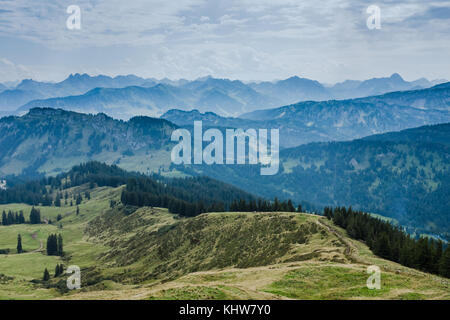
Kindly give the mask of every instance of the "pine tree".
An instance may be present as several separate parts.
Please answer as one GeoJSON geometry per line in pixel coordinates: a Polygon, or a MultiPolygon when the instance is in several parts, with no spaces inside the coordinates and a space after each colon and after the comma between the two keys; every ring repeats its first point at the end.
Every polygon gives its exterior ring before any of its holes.
{"type": "Polygon", "coordinates": [[[43,277],[43,281],[48,281],[50,279],[50,275],[47,269],[48,268],[45,268],[43,277]]]}
{"type": "Polygon", "coordinates": [[[3,211],[2,216],[2,225],[6,226],[7,224],[8,226],[8,221],[7,216],[5,211],[3,211]]]}
{"type": "Polygon", "coordinates": [[[82,198],[80,194],[79,193],[76,199],[76,205],[77,205],[81,204],[82,200],[82,198]]]}
{"type": "Polygon", "coordinates": [[[64,269],[62,264],[57,264],[55,268],[55,276],[54,276],[55,278],[63,274],[64,273],[64,269]]]}
{"type": "Polygon", "coordinates": [[[295,207],[293,205],[291,200],[289,199],[287,203],[287,208],[289,212],[295,212],[295,207]]]}
{"type": "Polygon", "coordinates": [[[59,256],[63,256],[63,239],[61,235],[61,234],[58,235],[57,244],[57,255],[59,256]]]}
{"type": "Polygon", "coordinates": [[[375,242],[374,246],[374,250],[373,250],[375,254],[383,258],[389,259],[390,255],[390,244],[389,239],[386,233],[383,232],[378,238],[375,242]]]}
{"type": "Polygon", "coordinates": [[[277,197],[275,197],[272,211],[280,211],[280,206],[279,201],[277,197]]]}
{"type": "Polygon", "coordinates": [[[60,207],[61,205],[61,197],[59,193],[56,195],[55,201],[55,203],[54,201],[56,207],[60,207]]]}
{"type": "Polygon", "coordinates": [[[433,272],[439,274],[439,264],[441,259],[443,255],[443,244],[441,240],[437,241],[436,243],[433,258],[433,272]]]}
{"type": "Polygon", "coordinates": [[[46,249],[47,253],[47,255],[51,256],[52,255],[58,255],[58,240],[56,235],[52,234],[50,234],[47,239],[46,249]]]}
{"type": "Polygon", "coordinates": [[[19,254],[23,252],[22,245],[21,235],[19,234],[18,233],[17,246],[17,253],[19,254]]]}
{"type": "Polygon", "coordinates": [[[19,219],[21,224],[25,224],[26,220],[25,222],[25,218],[22,209],[19,214],[19,219]]]}
{"type": "Polygon", "coordinates": [[[8,225],[13,225],[15,223],[14,218],[14,216],[12,212],[11,211],[10,209],[8,212],[7,218],[8,222],[8,225]]]}
{"type": "Polygon", "coordinates": [[[40,212],[39,209],[35,209],[33,206],[30,213],[30,223],[33,224],[40,224],[41,222],[40,212]]]}
{"type": "Polygon", "coordinates": [[[450,278],[450,245],[448,245],[441,258],[439,264],[439,274],[445,277],[450,278]]]}
{"type": "Polygon", "coordinates": [[[420,238],[417,244],[416,255],[415,253],[416,259],[415,264],[417,268],[418,268],[425,271],[430,269],[431,265],[431,259],[432,257],[428,243],[428,238],[420,238]]]}

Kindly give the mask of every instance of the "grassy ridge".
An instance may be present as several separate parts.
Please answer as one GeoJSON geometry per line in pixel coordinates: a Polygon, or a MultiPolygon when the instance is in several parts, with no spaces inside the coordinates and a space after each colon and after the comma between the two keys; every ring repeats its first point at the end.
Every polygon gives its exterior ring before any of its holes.
{"type": "MultiPolygon", "coordinates": [[[[75,215],[75,207],[40,207],[42,215],[53,219],[59,214],[63,214],[62,229],[54,225],[26,225],[0,226],[0,248],[12,248],[10,255],[0,255],[0,299],[269,299],[446,299],[450,299],[449,283],[441,278],[410,269],[374,256],[364,243],[347,238],[345,231],[322,217],[298,213],[211,213],[192,218],[184,218],[168,213],[167,209],[143,207],[139,209],[120,205],[110,208],[109,199],[119,200],[121,188],[102,187],[91,190],[91,200],[80,203],[80,215],[75,215]],[[79,265],[82,270],[82,289],[69,292],[58,290],[58,283],[64,283],[67,276],[53,278],[54,267],[58,263],[79,265]],[[29,252],[38,248],[40,239],[45,241],[48,233],[62,233],[64,240],[65,258],[49,257],[40,252],[29,252]],[[366,288],[368,265],[378,265],[382,271],[382,290],[370,290],[366,288]],[[34,279],[40,279],[46,266],[53,275],[47,286],[30,282],[34,279]],[[22,233],[24,246],[28,253],[17,255],[15,251],[17,233],[22,233]]],[[[0,209],[24,210],[27,214],[32,207],[17,204],[0,207],[0,209]]],[[[70,192],[81,192],[88,186],[80,186],[70,192]]]]}

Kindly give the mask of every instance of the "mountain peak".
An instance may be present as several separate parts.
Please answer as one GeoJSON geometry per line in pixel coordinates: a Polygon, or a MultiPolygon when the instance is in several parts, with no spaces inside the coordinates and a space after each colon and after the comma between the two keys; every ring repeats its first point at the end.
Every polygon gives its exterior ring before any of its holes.
{"type": "Polygon", "coordinates": [[[301,80],[303,79],[296,75],[291,77],[290,77],[284,80],[282,80],[280,81],[287,82],[296,82],[300,80],[301,80]]]}
{"type": "Polygon", "coordinates": [[[38,81],[36,81],[30,78],[31,79],[23,79],[17,86],[18,88],[25,85],[31,84],[38,83],[38,81]]]}
{"type": "Polygon", "coordinates": [[[398,81],[402,81],[403,83],[404,79],[400,76],[401,75],[397,73],[393,73],[390,77],[391,80],[398,81]]]}
{"type": "Polygon", "coordinates": [[[81,73],[76,73],[74,74],[70,74],[68,78],[71,79],[87,78],[91,77],[86,73],[80,74],[81,73]]]}

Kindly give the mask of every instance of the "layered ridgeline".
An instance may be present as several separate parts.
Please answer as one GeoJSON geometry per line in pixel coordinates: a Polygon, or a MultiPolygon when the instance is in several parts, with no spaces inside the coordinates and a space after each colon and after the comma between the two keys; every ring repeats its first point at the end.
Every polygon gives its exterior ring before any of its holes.
{"type": "Polygon", "coordinates": [[[177,126],[165,120],[143,117],[135,117],[126,122],[112,119],[104,114],[90,115],[52,109],[42,109],[38,108],[21,117],[7,117],[0,119],[0,176],[41,173],[54,174],[69,170],[73,166],[89,160],[97,160],[106,162],[110,164],[119,164],[128,169],[144,172],[148,170],[157,171],[159,166],[166,165],[170,158],[170,149],[168,145],[172,130],[177,126]]]}
{"type": "Polygon", "coordinates": [[[72,74],[67,78],[61,82],[53,83],[36,81],[31,79],[26,79],[22,81],[13,88],[5,88],[5,90],[0,89],[0,110],[12,112],[19,107],[33,100],[84,94],[88,91],[98,87],[117,88],[139,85],[154,85],[155,82],[143,79],[133,75],[112,77],[101,75],[92,77],[86,74],[72,74]]]}
{"type": "Polygon", "coordinates": [[[250,110],[255,110],[261,107],[274,107],[279,105],[277,101],[263,94],[257,92],[240,81],[233,81],[224,79],[208,78],[191,82],[178,86],[165,83],[159,83],[151,87],[139,86],[131,86],[123,88],[96,88],[84,94],[40,100],[34,100],[24,105],[18,109],[18,113],[23,113],[34,107],[44,107],[61,108],[78,112],[91,113],[103,112],[116,118],[127,119],[137,115],[159,116],[171,108],[178,108],[184,110],[190,110],[193,106],[205,111],[213,110],[223,115],[237,115],[250,110]]]}
{"type": "Polygon", "coordinates": [[[314,143],[280,151],[280,169],[277,175],[269,176],[261,176],[259,166],[245,165],[234,165],[230,166],[216,165],[173,166],[173,168],[193,175],[199,173],[213,177],[240,187],[260,196],[272,198],[276,196],[284,199],[290,198],[295,202],[305,201],[321,205],[344,205],[393,218],[403,225],[411,227],[410,231],[437,233],[449,238],[450,223],[449,208],[450,202],[450,151],[449,147],[450,135],[450,124],[441,124],[368,137],[363,139],[346,142],[314,143]]]}
{"type": "Polygon", "coordinates": [[[287,79],[271,82],[245,83],[239,80],[217,79],[209,76],[191,81],[185,80],[172,81],[168,80],[143,79],[132,75],[115,77],[99,76],[94,77],[76,74],[59,83],[44,83],[31,80],[24,80],[15,88],[0,93],[0,109],[21,114],[34,107],[50,107],[88,113],[103,112],[116,118],[128,119],[135,115],[159,116],[168,110],[174,108],[185,110],[197,109],[203,112],[211,111],[224,116],[234,116],[247,112],[310,100],[319,101],[334,99],[345,99],[382,94],[387,92],[428,88],[437,83],[422,79],[411,82],[405,81],[397,74],[384,78],[377,78],[364,81],[348,81],[327,87],[316,81],[295,76],[287,79]]]}
{"type": "Polygon", "coordinates": [[[194,120],[203,120],[204,126],[217,127],[254,128],[279,128],[281,138],[280,143],[282,147],[292,147],[311,142],[350,140],[378,133],[393,131],[430,124],[450,122],[450,87],[447,83],[427,89],[392,93],[383,95],[350,100],[334,100],[318,102],[308,101],[273,109],[261,110],[243,115],[239,118],[226,118],[210,112],[202,113],[196,110],[192,111],[171,110],[161,117],[181,126],[192,126],[194,120]]]}
{"type": "MultiPolygon", "coordinates": [[[[167,209],[144,204],[128,205],[120,200],[125,192],[152,190],[149,195],[168,195],[191,198],[198,202],[210,200],[228,202],[232,199],[252,199],[248,194],[230,186],[207,178],[158,180],[99,163],[86,163],[56,177],[18,185],[0,193],[18,195],[26,190],[37,195],[44,193],[50,202],[31,205],[16,202],[12,198],[5,204],[0,204],[0,210],[24,212],[26,222],[0,225],[0,299],[269,299],[377,299],[449,299],[448,280],[437,276],[406,267],[374,255],[365,244],[348,236],[359,238],[354,230],[370,229],[369,239],[375,240],[374,249],[383,248],[378,254],[384,256],[396,247],[377,245],[400,231],[386,233],[390,226],[378,220],[349,210],[337,209],[326,214],[334,219],[297,212],[282,212],[280,207],[274,209],[278,212],[227,212],[205,213],[191,217],[171,213],[167,209]],[[81,267],[81,290],[67,290],[65,270],[72,265],[81,267]],[[367,268],[370,264],[378,266],[382,273],[380,290],[367,288],[367,268]],[[55,233],[63,245],[56,256],[50,250],[55,233]],[[40,221],[31,221],[34,213],[39,212],[40,221]],[[21,234],[21,247],[16,245],[21,234]],[[348,227],[348,233],[338,226],[348,227]]],[[[431,247],[425,239],[401,251],[402,263],[410,261],[414,268],[422,268],[426,264],[446,276],[450,259],[450,250],[440,245],[431,247]]],[[[407,238],[406,244],[413,244],[414,240],[407,238]]]]}

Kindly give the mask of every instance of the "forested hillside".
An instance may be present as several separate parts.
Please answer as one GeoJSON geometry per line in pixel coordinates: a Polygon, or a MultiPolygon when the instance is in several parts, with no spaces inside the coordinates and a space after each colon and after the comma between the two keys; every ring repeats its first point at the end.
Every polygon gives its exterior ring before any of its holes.
{"type": "Polygon", "coordinates": [[[30,205],[61,206],[60,201],[64,196],[67,189],[80,186],[87,183],[90,189],[98,187],[118,187],[126,184],[121,196],[122,204],[139,207],[151,206],[168,208],[171,212],[186,216],[194,216],[205,212],[224,211],[229,208],[233,201],[240,200],[255,200],[254,196],[237,188],[207,177],[167,178],[157,175],[147,176],[134,172],[128,172],[114,165],[110,166],[100,162],[87,162],[74,167],[68,172],[52,177],[43,178],[37,181],[31,181],[17,184],[5,190],[0,190],[0,204],[17,203],[25,203],[30,205]]]}
{"type": "Polygon", "coordinates": [[[30,175],[39,172],[53,175],[70,170],[74,166],[86,161],[95,160],[115,164],[123,163],[127,169],[144,172],[153,165],[157,168],[165,162],[158,157],[165,152],[170,139],[171,133],[177,126],[165,120],[146,117],[135,117],[126,122],[112,119],[104,114],[90,115],[55,109],[38,108],[21,117],[7,117],[0,119],[0,176],[15,175],[30,175]],[[151,165],[148,158],[152,158],[151,165]]]}
{"type": "Polygon", "coordinates": [[[227,166],[194,165],[176,169],[192,174],[198,172],[235,185],[262,197],[271,198],[277,196],[283,199],[291,198],[295,202],[305,201],[324,206],[328,205],[337,206],[343,205],[397,219],[402,224],[420,232],[439,233],[448,238],[450,226],[449,212],[450,200],[448,191],[450,187],[450,150],[447,143],[450,139],[448,133],[450,124],[442,124],[383,135],[347,142],[315,143],[280,151],[280,172],[273,176],[260,176],[258,166],[243,165],[227,166]]]}

